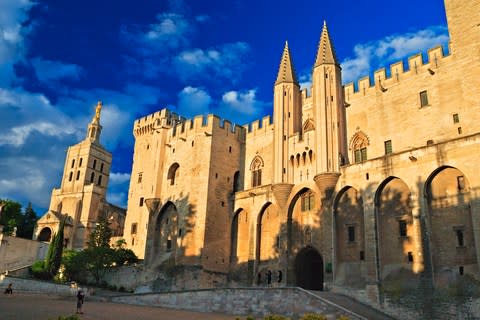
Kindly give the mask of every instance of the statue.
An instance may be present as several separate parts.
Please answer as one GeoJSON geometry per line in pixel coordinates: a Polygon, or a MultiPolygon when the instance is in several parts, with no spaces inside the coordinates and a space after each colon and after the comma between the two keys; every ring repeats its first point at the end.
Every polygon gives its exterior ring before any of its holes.
{"type": "Polygon", "coordinates": [[[97,120],[98,122],[100,119],[100,115],[102,107],[102,101],[98,101],[95,112],[95,117],[94,115],[93,121],[97,120]]]}

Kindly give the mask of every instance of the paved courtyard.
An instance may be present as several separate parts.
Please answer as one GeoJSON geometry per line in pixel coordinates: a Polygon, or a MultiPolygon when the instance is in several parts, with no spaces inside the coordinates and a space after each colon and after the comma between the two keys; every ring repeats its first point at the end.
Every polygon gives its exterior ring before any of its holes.
{"type": "MultiPolygon", "coordinates": [[[[17,292],[12,295],[6,295],[2,293],[0,296],[0,320],[56,320],[60,316],[65,316],[74,314],[76,310],[76,297],[62,297],[44,294],[20,293],[17,292]]],[[[83,309],[84,313],[80,318],[86,320],[131,320],[135,319],[150,320],[181,320],[185,319],[204,320],[232,320],[237,317],[221,314],[205,313],[201,313],[159,308],[153,307],[118,304],[89,300],[87,296],[83,309]]]]}

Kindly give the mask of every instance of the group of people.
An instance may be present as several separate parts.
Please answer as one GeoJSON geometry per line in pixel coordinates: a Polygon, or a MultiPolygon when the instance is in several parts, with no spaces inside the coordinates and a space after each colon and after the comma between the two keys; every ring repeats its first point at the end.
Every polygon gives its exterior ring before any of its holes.
{"type": "MultiPolygon", "coordinates": [[[[281,270],[277,270],[275,273],[276,279],[274,280],[272,279],[274,275],[274,273],[269,269],[268,268],[265,272],[265,284],[268,286],[272,286],[272,280],[278,284],[282,282],[283,274],[281,270]]],[[[259,272],[257,275],[257,283],[258,285],[262,285],[262,272],[259,272]]]]}

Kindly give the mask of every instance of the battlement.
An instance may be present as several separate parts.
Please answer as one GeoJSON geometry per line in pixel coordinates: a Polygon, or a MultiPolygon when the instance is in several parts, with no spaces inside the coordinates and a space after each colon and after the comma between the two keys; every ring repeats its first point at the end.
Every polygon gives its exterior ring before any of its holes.
{"type": "Polygon", "coordinates": [[[266,115],[268,116],[264,116],[261,120],[256,120],[250,123],[243,125],[243,127],[246,131],[247,133],[247,137],[253,137],[257,135],[264,134],[274,129],[273,120],[270,115],[266,115]]]}
{"type": "Polygon", "coordinates": [[[232,124],[229,120],[223,119],[213,114],[205,115],[197,115],[192,119],[188,119],[166,109],[161,110],[136,120],[135,119],[133,132],[135,137],[138,137],[147,134],[152,134],[160,129],[167,129],[169,138],[170,140],[178,138],[183,139],[201,132],[210,135],[217,133],[219,129],[223,132],[228,132],[237,136],[237,139],[242,140],[245,134],[244,129],[242,126],[232,124]]]}
{"type": "Polygon", "coordinates": [[[344,86],[345,100],[347,103],[351,100],[356,98],[374,94],[379,90],[385,92],[389,86],[396,84],[409,79],[416,75],[428,73],[433,76],[436,71],[444,63],[443,59],[449,56],[444,53],[442,46],[437,46],[427,51],[426,61],[424,61],[425,56],[421,53],[408,57],[406,67],[403,61],[396,62],[390,65],[388,72],[386,68],[382,68],[374,72],[373,80],[369,75],[359,79],[357,83],[350,82],[344,86]]]}

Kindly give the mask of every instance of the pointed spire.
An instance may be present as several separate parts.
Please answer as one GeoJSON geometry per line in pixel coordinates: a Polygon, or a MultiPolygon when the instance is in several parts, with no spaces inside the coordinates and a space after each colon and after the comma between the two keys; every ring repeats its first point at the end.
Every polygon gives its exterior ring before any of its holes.
{"type": "Polygon", "coordinates": [[[294,83],[298,84],[297,78],[296,77],[295,72],[291,58],[291,55],[288,46],[288,41],[286,41],[282,56],[280,63],[279,69],[275,85],[286,82],[287,83],[294,83]]]}
{"type": "Polygon", "coordinates": [[[326,22],[325,20],[324,22],[323,28],[319,44],[315,64],[314,66],[316,67],[322,64],[338,64],[334,49],[330,38],[326,22]]]}

